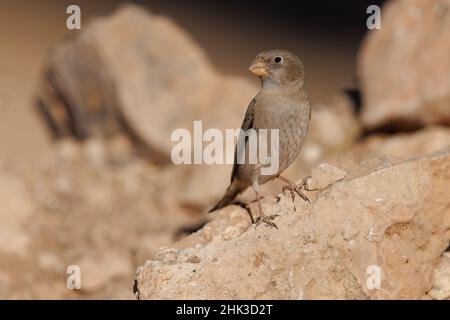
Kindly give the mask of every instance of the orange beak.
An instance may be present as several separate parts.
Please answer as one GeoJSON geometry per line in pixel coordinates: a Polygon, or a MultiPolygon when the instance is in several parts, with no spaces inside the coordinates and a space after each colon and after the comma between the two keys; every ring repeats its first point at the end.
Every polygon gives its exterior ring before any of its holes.
{"type": "Polygon", "coordinates": [[[261,59],[257,59],[250,65],[249,70],[251,72],[257,76],[264,77],[268,75],[267,68],[267,64],[261,59]]]}

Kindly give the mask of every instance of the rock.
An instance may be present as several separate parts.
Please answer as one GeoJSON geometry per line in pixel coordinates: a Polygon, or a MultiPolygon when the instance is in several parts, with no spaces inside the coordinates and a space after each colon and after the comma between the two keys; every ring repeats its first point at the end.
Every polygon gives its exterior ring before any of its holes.
{"type": "Polygon", "coordinates": [[[373,152],[382,152],[382,153],[396,156],[411,157],[425,155],[429,155],[438,151],[444,150],[450,147],[450,128],[444,127],[428,127],[428,128],[410,133],[404,133],[391,136],[376,135],[370,137],[363,143],[367,148],[373,152]]]}
{"type": "MultiPolygon", "coordinates": [[[[352,148],[361,135],[361,126],[354,112],[355,107],[349,97],[343,94],[334,95],[329,104],[314,104],[307,136],[303,147],[297,159],[286,171],[284,175],[292,180],[301,180],[310,170],[329,157],[342,153],[352,148]]],[[[194,208],[209,208],[221,197],[228,186],[232,166],[216,165],[196,166],[190,169],[190,179],[185,180],[180,195],[183,203],[194,208]],[[208,188],[204,189],[204,181],[208,181],[208,188]]],[[[274,182],[262,186],[262,194],[270,194],[280,191],[280,186],[274,182]]],[[[239,200],[246,202],[254,199],[254,192],[250,190],[239,196],[239,200]]]]}
{"type": "MultiPolygon", "coordinates": [[[[338,94],[331,99],[330,103],[324,104],[313,104],[311,119],[305,143],[299,155],[292,165],[282,174],[292,180],[300,180],[309,174],[311,170],[321,163],[334,158],[338,155],[345,154],[352,149],[355,144],[361,136],[361,127],[359,120],[354,111],[356,107],[348,95],[338,94]]],[[[262,186],[263,194],[272,194],[280,191],[280,186],[275,183],[269,183],[262,186]]],[[[254,199],[254,195],[252,191],[248,197],[244,196],[246,201],[250,201],[254,199]]]]}
{"type": "Polygon", "coordinates": [[[106,154],[105,145],[102,140],[96,137],[91,139],[90,139],[83,143],[83,150],[85,158],[89,163],[91,165],[95,167],[101,167],[105,165],[106,161],[106,154]]]}
{"type": "Polygon", "coordinates": [[[381,15],[382,19],[382,29],[370,31],[362,46],[359,54],[358,73],[362,88],[363,97],[362,122],[366,128],[371,129],[388,126],[402,129],[432,124],[450,124],[450,60],[447,55],[450,50],[450,0],[398,0],[388,2],[383,8],[381,15]]]}
{"type": "Polygon", "coordinates": [[[434,278],[433,287],[430,291],[429,294],[431,298],[439,300],[450,300],[450,252],[445,252],[442,256],[434,273],[434,278]]]}
{"type": "Polygon", "coordinates": [[[108,158],[112,163],[119,164],[125,164],[133,159],[136,155],[134,151],[132,143],[128,137],[124,135],[117,135],[113,138],[108,140],[107,148],[108,154],[108,158]]]}
{"type": "Polygon", "coordinates": [[[83,138],[98,135],[108,138],[124,131],[133,139],[140,150],[156,162],[166,164],[171,163],[171,150],[175,143],[171,139],[172,132],[179,128],[186,128],[192,132],[194,120],[203,120],[203,128],[239,128],[246,106],[258,90],[252,83],[242,78],[222,76],[215,71],[202,49],[193,41],[191,37],[168,18],[152,14],[135,5],[124,5],[109,17],[96,19],[82,31],[79,37],[72,38],[56,47],[49,63],[47,77],[51,90],[42,90],[41,107],[54,127],[58,127],[58,132],[73,132],[76,137],[83,138]],[[63,110],[59,104],[53,102],[55,93],[61,97],[63,110]],[[60,128],[68,125],[70,130],[60,128]]]}
{"type": "Polygon", "coordinates": [[[326,188],[330,185],[337,181],[341,180],[346,177],[346,172],[338,168],[326,163],[323,163],[318,166],[312,169],[311,174],[311,178],[306,181],[306,186],[308,190],[321,190],[326,188]]]}
{"type": "Polygon", "coordinates": [[[358,143],[350,150],[336,157],[338,160],[327,159],[333,163],[339,163],[350,159],[356,162],[360,162],[370,157],[374,157],[382,155],[387,155],[404,158],[418,157],[432,154],[450,148],[450,128],[446,127],[431,126],[417,131],[404,133],[399,133],[394,135],[384,134],[377,134],[371,135],[358,143]]]}
{"type": "Polygon", "coordinates": [[[280,214],[274,221],[279,229],[252,226],[248,213],[240,207],[229,206],[212,215],[212,220],[200,230],[177,243],[162,248],[153,260],[148,261],[138,269],[136,279],[136,295],[140,299],[416,299],[424,297],[433,284],[433,271],[450,240],[450,199],[447,194],[450,187],[450,150],[427,157],[421,157],[400,162],[387,158],[363,163],[354,171],[348,173],[344,179],[330,185],[327,189],[315,192],[311,206],[297,197],[294,206],[289,196],[267,197],[263,199],[263,208],[267,214],[280,214]]]}
{"type": "MultiPolygon", "coordinates": [[[[121,163],[132,160],[136,154],[148,158],[158,165],[171,166],[171,149],[180,141],[172,141],[171,136],[175,129],[187,129],[192,135],[194,120],[202,120],[203,133],[208,128],[219,129],[223,134],[226,129],[240,128],[246,107],[257,91],[255,85],[246,79],[221,75],[213,67],[204,52],[187,33],[168,18],[152,14],[135,5],[124,5],[110,16],[96,19],[81,32],[79,36],[71,38],[57,46],[49,62],[46,81],[42,86],[40,106],[52,128],[57,128],[55,137],[66,137],[71,134],[78,138],[90,138],[84,143],[88,160],[99,165],[106,162],[121,163]],[[106,145],[100,140],[107,140],[106,145]]],[[[222,195],[227,186],[232,166],[196,164],[191,166],[187,165],[172,169],[183,177],[171,186],[178,191],[181,204],[186,207],[205,210],[222,195]],[[205,180],[211,187],[205,188],[205,180]]]]}
{"type": "Polygon", "coordinates": [[[4,300],[7,297],[10,290],[10,280],[8,275],[3,273],[0,270],[0,298],[4,300]]]}

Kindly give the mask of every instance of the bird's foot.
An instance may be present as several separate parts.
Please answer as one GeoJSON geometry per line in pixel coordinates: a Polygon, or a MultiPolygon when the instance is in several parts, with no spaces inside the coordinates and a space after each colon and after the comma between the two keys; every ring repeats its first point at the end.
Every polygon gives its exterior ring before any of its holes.
{"type": "Polygon", "coordinates": [[[255,224],[257,228],[261,223],[264,223],[270,227],[274,227],[274,228],[278,229],[277,225],[271,220],[273,220],[280,215],[276,214],[272,215],[265,215],[261,212],[259,217],[255,224]]]}
{"type": "Polygon", "coordinates": [[[280,215],[275,214],[275,215],[266,216],[263,211],[261,201],[261,197],[259,191],[259,186],[256,182],[256,184],[252,186],[256,194],[256,200],[258,207],[259,213],[259,217],[255,224],[255,228],[257,228],[260,224],[264,222],[267,225],[274,228],[278,229],[277,225],[271,220],[273,220],[280,215]]]}
{"type": "Polygon", "coordinates": [[[289,184],[283,186],[282,189],[283,194],[286,194],[286,191],[289,191],[291,195],[292,199],[292,201],[295,201],[295,194],[299,195],[303,200],[309,203],[311,203],[311,202],[308,197],[304,194],[303,190],[307,190],[306,185],[307,181],[312,177],[308,176],[303,179],[301,183],[296,185],[295,183],[287,183],[289,184]]]}

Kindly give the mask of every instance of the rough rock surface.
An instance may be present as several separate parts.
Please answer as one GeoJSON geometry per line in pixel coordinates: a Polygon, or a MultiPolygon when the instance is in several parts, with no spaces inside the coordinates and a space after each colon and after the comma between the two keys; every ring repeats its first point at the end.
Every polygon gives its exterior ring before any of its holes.
{"type": "Polygon", "coordinates": [[[450,150],[430,156],[401,161],[384,158],[366,162],[326,189],[309,193],[313,200],[311,206],[297,198],[295,204],[296,209],[288,196],[266,197],[262,205],[268,214],[281,214],[275,221],[279,229],[251,226],[249,215],[245,210],[235,206],[230,206],[214,214],[213,220],[197,232],[179,242],[161,249],[155,258],[138,269],[136,280],[136,293],[139,299],[206,299],[316,299],[320,298],[361,299],[409,299],[423,298],[433,285],[433,271],[450,240],[450,199],[447,194],[450,187],[450,150]],[[381,276],[379,289],[373,277],[379,271],[381,276]]]}
{"type": "Polygon", "coordinates": [[[369,32],[359,53],[358,71],[364,99],[362,117],[363,124],[370,129],[384,126],[415,127],[427,124],[450,124],[450,60],[447,55],[450,50],[450,0],[396,0],[387,2],[381,13],[382,29],[369,32]]]}

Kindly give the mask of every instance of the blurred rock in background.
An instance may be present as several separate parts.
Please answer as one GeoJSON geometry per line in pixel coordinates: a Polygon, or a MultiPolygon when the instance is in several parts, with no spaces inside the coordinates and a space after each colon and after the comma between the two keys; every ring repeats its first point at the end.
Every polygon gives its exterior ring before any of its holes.
{"type": "Polygon", "coordinates": [[[186,232],[204,221],[199,215],[180,208],[177,201],[178,195],[171,187],[172,183],[181,179],[179,174],[156,168],[136,158],[125,165],[110,164],[102,144],[93,141],[78,143],[68,140],[64,140],[54,145],[54,151],[31,164],[27,162],[0,163],[0,199],[2,203],[0,214],[0,298],[6,299],[21,298],[33,299],[50,298],[132,298],[132,279],[137,267],[143,259],[153,255],[159,247],[171,243],[186,232]],[[66,286],[66,268],[70,265],[80,265],[82,290],[68,290],[66,286]]]}
{"type": "MultiPolygon", "coordinates": [[[[148,13],[136,6],[127,5],[121,8],[112,17],[95,20],[79,37],[69,39],[57,47],[49,61],[46,79],[42,87],[48,89],[41,91],[39,107],[55,137],[73,136],[80,139],[101,136],[108,142],[115,135],[126,135],[135,145],[137,152],[158,165],[171,165],[171,149],[176,143],[170,140],[172,132],[178,128],[187,128],[192,134],[194,120],[202,120],[204,129],[215,128],[225,132],[226,128],[239,129],[247,104],[259,89],[243,78],[221,75],[214,69],[204,53],[192,39],[169,19],[148,13]]],[[[319,105],[314,107],[311,130],[300,160],[290,169],[305,172],[326,156],[349,148],[359,136],[360,130],[352,101],[344,95],[334,97],[329,106],[319,105]]],[[[191,167],[185,165],[186,179],[178,182],[181,202],[187,207],[206,209],[222,194],[228,183],[231,166],[217,165],[196,165],[191,167]],[[208,181],[208,188],[204,188],[204,181],[208,181]]],[[[275,192],[277,185],[265,187],[267,193],[275,192]]]]}
{"type": "Polygon", "coordinates": [[[433,288],[429,292],[430,298],[438,300],[450,300],[450,252],[444,252],[436,268],[434,273],[434,277],[433,288]]]}
{"type": "Polygon", "coordinates": [[[450,49],[450,0],[396,0],[386,4],[382,12],[382,29],[371,32],[364,41],[359,54],[358,70],[364,102],[362,113],[362,122],[367,129],[374,129],[384,127],[403,129],[409,129],[431,124],[450,124],[450,60],[448,56],[450,49]]]}
{"type": "MultiPolygon", "coordinates": [[[[215,219],[198,232],[172,245],[161,248],[154,259],[146,262],[137,272],[136,296],[140,299],[423,299],[433,284],[433,270],[447,247],[450,236],[450,219],[448,189],[450,185],[450,152],[403,162],[391,158],[380,159],[376,165],[366,162],[347,174],[344,179],[340,176],[322,189],[307,194],[312,200],[311,206],[298,197],[293,205],[290,195],[268,196],[262,204],[266,214],[277,214],[276,222],[279,229],[251,226],[250,218],[244,209],[234,206],[225,208],[215,214],[215,219]],[[375,278],[371,279],[374,267],[379,271],[379,285],[375,278]]],[[[325,170],[329,174],[330,170],[319,168],[315,171],[325,170]]],[[[439,282],[438,288],[445,286],[439,282]]],[[[438,272],[438,278],[444,280],[438,272]]]]}

